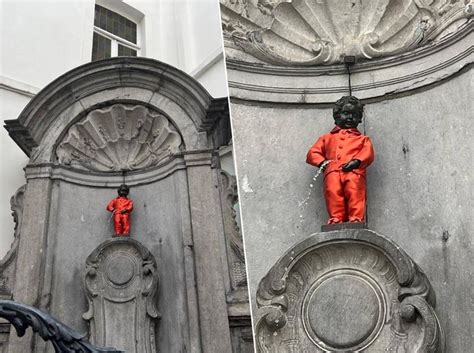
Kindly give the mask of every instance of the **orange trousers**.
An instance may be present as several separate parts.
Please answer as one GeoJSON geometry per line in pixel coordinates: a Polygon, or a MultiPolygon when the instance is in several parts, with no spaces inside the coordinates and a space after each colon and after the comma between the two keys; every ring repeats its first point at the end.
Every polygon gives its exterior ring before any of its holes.
{"type": "Polygon", "coordinates": [[[366,193],[366,186],[365,177],[353,172],[334,171],[326,174],[324,181],[324,193],[329,217],[328,224],[347,222],[363,222],[365,217],[366,193]]]}
{"type": "Polygon", "coordinates": [[[130,227],[129,214],[127,213],[122,214],[119,212],[115,212],[114,215],[114,229],[116,234],[119,235],[129,235],[130,231],[130,227]]]}

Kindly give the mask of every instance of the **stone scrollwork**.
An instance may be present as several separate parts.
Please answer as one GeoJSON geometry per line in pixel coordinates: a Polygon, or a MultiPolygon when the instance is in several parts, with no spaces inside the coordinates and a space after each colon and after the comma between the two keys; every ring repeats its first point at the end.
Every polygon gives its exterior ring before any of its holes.
{"type": "MultiPolygon", "coordinates": [[[[256,1],[242,0],[221,0],[223,31],[227,44],[263,62],[278,65],[301,66],[342,63],[344,56],[352,55],[360,59],[368,59],[393,55],[409,51],[437,40],[452,29],[452,25],[461,20],[466,21],[472,14],[473,3],[468,0],[444,0],[440,1],[418,0],[391,1],[353,0],[336,1],[316,0],[260,0],[256,1]]],[[[231,59],[242,60],[240,56],[229,52],[231,59]]]]}
{"type": "Polygon", "coordinates": [[[12,276],[14,278],[16,257],[20,239],[22,219],[23,219],[23,206],[24,194],[26,189],[26,185],[22,185],[15,193],[10,200],[12,214],[15,225],[13,242],[10,249],[0,262],[0,296],[10,297],[13,286],[13,281],[12,276]]]}
{"type": "Polygon", "coordinates": [[[236,178],[224,171],[219,170],[221,202],[223,210],[224,228],[227,244],[230,249],[229,264],[231,268],[231,279],[233,288],[242,287],[247,285],[244,249],[242,235],[236,219],[237,216],[235,206],[238,205],[238,196],[236,178]]]}
{"type": "Polygon", "coordinates": [[[69,128],[67,134],[59,144],[56,153],[59,163],[81,169],[102,172],[135,170],[157,165],[179,151],[182,144],[181,137],[167,117],[142,105],[115,104],[106,108],[93,110],[84,118],[69,128]]]}
{"type": "Polygon", "coordinates": [[[127,237],[117,237],[104,242],[95,249],[87,259],[84,280],[87,298],[89,303],[89,310],[83,315],[84,319],[90,322],[91,340],[94,344],[105,345],[112,345],[130,353],[156,353],[155,336],[155,321],[161,317],[155,305],[159,279],[156,261],[150,251],[137,241],[127,237]]]}
{"type": "Polygon", "coordinates": [[[282,352],[395,352],[401,353],[416,352],[444,352],[444,335],[435,313],[435,294],[425,274],[400,248],[386,237],[365,229],[345,230],[317,233],[290,249],[273,267],[261,282],[257,293],[256,332],[257,347],[259,353],[282,352]]]}

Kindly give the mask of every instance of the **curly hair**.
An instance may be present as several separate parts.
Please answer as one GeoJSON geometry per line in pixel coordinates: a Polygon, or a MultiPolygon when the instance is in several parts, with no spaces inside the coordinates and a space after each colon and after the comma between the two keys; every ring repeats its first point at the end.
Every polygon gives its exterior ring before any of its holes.
{"type": "Polygon", "coordinates": [[[130,190],[128,185],[124,184],[121,184],[117,190],[120,195],[120,191],[123,190],[125,191],[127,195],[129,194],[129,190],[130,190]]]}
{"type": "Polygon", "coordinates": [[[336,102],[334,107],[333,110],[333,117],[336,121],[338,119],[342,110],[344,106],[344,105],[349,104],[353,105],[356,109],[356,116],[360,122],[362,120],[363,110],[364,104],[360,102],[361,101],[357,98],[353,96],[343,96],[336,102]]]}

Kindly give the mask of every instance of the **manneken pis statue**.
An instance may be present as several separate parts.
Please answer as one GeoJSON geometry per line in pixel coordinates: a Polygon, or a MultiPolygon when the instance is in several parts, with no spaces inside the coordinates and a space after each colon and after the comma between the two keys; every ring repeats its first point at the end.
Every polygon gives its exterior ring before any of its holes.
{"type": "Polygon", "coordinates": [[[324,194],[329,217],[328,224],[333,224],[347,222],[365,222],[366,194],[366,168],[374,161],[374,152],[371,140],[357,129],[358,124],[362,121],[363,105],[355,96],[344,96],[337,101],[333,110],[333,115],[336,126],[328,133],[322,135],[310,149],[307,154],[306,162],[324,170],[324,194]]]}
{"type": "Polygon", "coordinates": [[[129,188],[126,184],[121,184],[118,189],[118,194],[119,196],[110,201],[107,207],[107,211],[113,212],[114,223],[114,227],[116,236],[126,236],[130,234],[130,214],[133,209],[133,201],[128,198],[129,188]]]}

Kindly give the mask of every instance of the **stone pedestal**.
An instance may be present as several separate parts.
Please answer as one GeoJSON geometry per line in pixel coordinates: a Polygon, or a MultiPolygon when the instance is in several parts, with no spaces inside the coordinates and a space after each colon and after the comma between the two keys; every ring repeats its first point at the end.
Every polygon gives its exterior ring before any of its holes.
{"type": "Polygon", "coordinates": [[[84,280],[85,287],[90,309],[83,315],[84,319],[90,321],[91,341],[99,346],[113,346],[130,353],[156,353],[155,336],[155,321],[160,317],[155,304],[156,300],[155,296],[159,280],[155,258],[145,246],[129,237],[117,237],[104,242],[95,249],[87,259],[84,280]]]}
{"type": "Polygon", "coordinates": [[[278,261],[260,283],[257,294],[256,335],[258,352],[444,352],[444,337],[434,309],[436,303],[435,294],[426,276],[404,251],[388,238],[366,229],[344,229],[314,234],[289,250],[278,261]]]}

